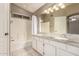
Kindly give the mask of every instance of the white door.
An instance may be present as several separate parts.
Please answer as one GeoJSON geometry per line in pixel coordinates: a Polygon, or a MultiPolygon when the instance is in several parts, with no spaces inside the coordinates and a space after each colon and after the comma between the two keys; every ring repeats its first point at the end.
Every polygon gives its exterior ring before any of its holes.
{"type": "Polygon", "coordinates": [[[17,18],[12,18],[11,21],[11,52],[13,55],[16,51],[21,49],[24,48],[25,42],[26,44],[27,36],[27,19],[17,18]]]}
{"type": "Polygon", "coordinates": [[[9,28],[9,4],[7,3],[0,3],[0,56],[3,55],[1,56],[6,55],[8,55],[9,51],[9,34],[8,36],[9,28]]]}

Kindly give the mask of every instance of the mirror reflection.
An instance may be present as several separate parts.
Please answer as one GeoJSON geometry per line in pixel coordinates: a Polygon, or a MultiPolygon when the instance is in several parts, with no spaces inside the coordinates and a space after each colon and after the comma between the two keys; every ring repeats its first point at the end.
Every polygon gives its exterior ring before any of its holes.
{"type": "Polygon", "coordinates": [[[65,34],[64,33],[76,34],[79,34],[79,4],[75,3],[77,4],[73,3],[75,4],[71,3],[71,4],[66,3],[64,4],[56,4],[43,11],[39,16],[39,32],[42,33],[53,33],[53,32],[65,34]]]}

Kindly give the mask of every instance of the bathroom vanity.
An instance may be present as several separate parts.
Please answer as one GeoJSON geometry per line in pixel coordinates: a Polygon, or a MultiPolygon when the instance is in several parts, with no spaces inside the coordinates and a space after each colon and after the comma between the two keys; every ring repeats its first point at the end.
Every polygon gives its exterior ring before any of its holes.
{"type": "Polygon", "coordinates": [[[44,56],[78,56],[79,54],[79,43],[73,41],[65,40],[57,39],[53,37],[40,35],[33,35],[32,38],[33,39],[32,44],[32,48],[39,53],[44,56]]]}
{"type": "Polygon", "coordinates": [[[32,37],[33,41],[32,42],[32,48],[36,51],[40,53],[41,55],[46,56],[79,56],[79,34],[78,36],[79,32],[79,12],[77,8],[79,8],[79,5],[77,4],[70,4],[72,5],[67,5],[66,8],[56,11],[55,11],[52,13],[47,14],[43,14],[39,15],[38,19],[38,23],[39,22],[36,30],[34,31],[38,30],[37,35],[35,32],[35,36],[33,33],[32,37]],[[48,35],[48,33],[57,33],[57,35],[48,35]],[[61,37],[61,34],[66,34],[67,37],[61,37]],[[43,34],[40,34],[41,33],[43,34]],[[45,33],[47,34],[44,34],[45,33]]]}

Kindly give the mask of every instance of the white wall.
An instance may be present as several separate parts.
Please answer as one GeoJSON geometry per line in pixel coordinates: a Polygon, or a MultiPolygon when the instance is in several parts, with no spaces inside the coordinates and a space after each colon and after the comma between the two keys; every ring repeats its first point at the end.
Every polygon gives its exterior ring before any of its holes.
{"type": "Polygon", "coordinates": [[[55,17],[54,20],[54,32],[61,33],[67,33],[67,25],[66,20],[66,16],[61,16],[59,17],[55,17]]]}

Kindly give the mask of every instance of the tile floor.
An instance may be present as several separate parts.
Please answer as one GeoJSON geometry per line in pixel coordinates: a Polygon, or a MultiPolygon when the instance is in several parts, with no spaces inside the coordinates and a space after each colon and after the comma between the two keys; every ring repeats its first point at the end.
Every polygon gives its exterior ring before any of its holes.
{"type": "Polygon", "coordinates": [[[33,50],[31,44],[28,45],[23,48],[17,50],[12,53],[12,56],[42,56],[40,54],[33,50]]]}
{"type": "Polygon", "coordinates": [[[18,50],[13,53],[12,56],[42,56],[40,54],[36,52],[35,52],[32,48],[28,50],[22,49],[18,50]]]}

